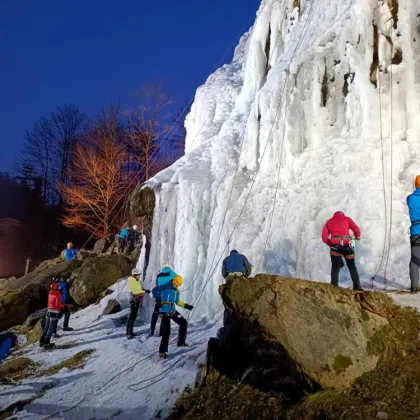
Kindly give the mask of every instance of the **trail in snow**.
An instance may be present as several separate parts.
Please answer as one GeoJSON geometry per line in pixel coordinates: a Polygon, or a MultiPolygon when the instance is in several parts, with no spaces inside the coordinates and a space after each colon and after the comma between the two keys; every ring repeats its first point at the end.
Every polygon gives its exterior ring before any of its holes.
{"type": "Polygon", "coordinates": [[[216,321],[193,322],[189,326],[188,341],[190,347],[182,349],[177,348],[174,342],[178,330],[173,323],[168,359],[164,361],[160,360],[158,355],[159,337],[148,338],[149,324],[143,325],[139,319],[134,330],[141,335],[130,342],[126,338],[124,318],[128,317],[129,309],[125,309],[119,313],[98,319],[109,300],[117,296],[123,306],[127,308],[128,296],[125,278],[115,285],[113,294],[103,299],[99,305],[94,305],[79,312],[71,318],[71,326],[77,330],[54,341],[58,344],[73,343],[72,348],[43,351],[36,345],[30,346],[28,353],[22,355],[42,364],[42,368],[53,366],[83,350],[96,349],[84,368],[76,371],[68,371],[64,369],[54,376],[26,380],[16,387],[0,386],[0,411],[16,401],[33,397],[46,385],[53,386],[43,397],[36,400],[18,414],[18,419],[92,419],[96,418],[119,419],[150,419],[160,415],[162,419],[169,413],[175,401],[186,386],[194,386],[200,374],[200,366],[204,363],[208,338],[215,335],[219,326],[216,321]]]}

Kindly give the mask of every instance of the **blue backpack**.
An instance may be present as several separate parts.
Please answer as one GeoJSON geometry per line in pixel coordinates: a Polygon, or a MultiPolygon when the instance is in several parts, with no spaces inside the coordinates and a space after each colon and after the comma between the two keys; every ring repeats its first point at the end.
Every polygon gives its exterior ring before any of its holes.
{"type": "Polygon", "coordinates": [[[175,307],[177,300],[178,294],[177,290],[165,290],[161,292],[161,306],[159,312],[162,314],[169,314],[175,311],[175,307]]]}

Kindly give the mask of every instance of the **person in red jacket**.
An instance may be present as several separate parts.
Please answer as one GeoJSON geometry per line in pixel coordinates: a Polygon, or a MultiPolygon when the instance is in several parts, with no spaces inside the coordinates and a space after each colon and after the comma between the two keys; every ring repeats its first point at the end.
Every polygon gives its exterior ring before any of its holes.
{"type": "Polygon", "coordinates": [[[354,233],[356,241],[360,239],[361,233],[359,228],[351,218],[345,216],[343,212],[336,212],[332,218],[328,220],[324,226],[322,233],[322,239],[330,248],[330,252],[332,265],[331,272],[331,284],[338,287],[339,279],[339,272],[342,265],[342,257],[344,256],[345,259],[352,278],[354,290],[362,290],[358,272],[355,263],[355,255],[354,248],[350,234],[350,230],[354,233]]]}
{"type": "Polygon", "coordinates": [[[61,288],[59,283],[54,281],[51,285],[49,294],[48,299],[48,309],[46,317],[46,322],[40,340],[40,347],[50,348],[54,347],[54,344],[50,343],[51,338],[53,334],[57,327],[60,312],[64,309],[65,305],[62,301],[62,295],[61,288]]]}

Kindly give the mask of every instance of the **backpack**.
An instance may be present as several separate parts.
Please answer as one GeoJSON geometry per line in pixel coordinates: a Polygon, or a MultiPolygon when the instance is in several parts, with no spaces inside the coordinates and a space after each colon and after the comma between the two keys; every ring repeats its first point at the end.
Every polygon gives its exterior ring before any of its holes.
{"type": "Polygon", "coordinates": [[[177,300],[178,294],[177,290],[165,290],[161,292],[161,306],[159,312],[162,314],[169,314],[175,311],[175,307],[177,300]]]}

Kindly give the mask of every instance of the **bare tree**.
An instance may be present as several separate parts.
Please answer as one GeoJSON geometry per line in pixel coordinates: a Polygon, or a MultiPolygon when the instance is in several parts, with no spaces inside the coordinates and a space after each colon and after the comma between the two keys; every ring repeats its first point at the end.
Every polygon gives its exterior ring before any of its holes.
{"type": "Polygon", "coordinates": [[[164,109],[170,102],[170,97],[162,92],[161,83],[156,84],[144,85],[140,90],[142,104],[137,108],[126,112],[127,116],[127,130],[128,148],[131,160],[135,162],[137,167],[143,174],[143,179],[147,180],[156,173],[154,168],[159,158],[159,150],[162,146],[161,141],[169,129],[160,122],[165,118],[163,114],[164,109]]]}
{"type": "Polygon", "coordinates": [[[72,155],[77,141],[86,129],[87,125],[87,118],[85,114],[81,112],[77,106],[73,105],[66,105],[63,107],[58,107],[57,110],[46,117],[42,117],[34,126],[32,130],[26,133],[24,148],[20,162],[21,167],[28,166],[32,167],[36,174],[42,177],[43,181],[43,188],[44,200],[48,203],[55,203],[59,202],[58,185],[60,183],[65,185],[69,184],[68,171],[71,167],[72,155]]]}
{"type": "Polygon", "coordinates": [[[126,152],[123,139],[125,134],[119,122],[118,110],[112,106],[108,111],[104,111],[84,138],[82,142],[76,146],[73,159],[73,167],[67,174],[72,180],[71,184],[67,185],[62,181],[60,188],[65,204],[65,211],[64,224],[71,228],[80,228],[91,233],[96,237],[106,237],[116,229],[119,222],[117,218],[120,210],[136,185],[130,185],[130,176],[124,169],[126,161],[126,152]]]}

